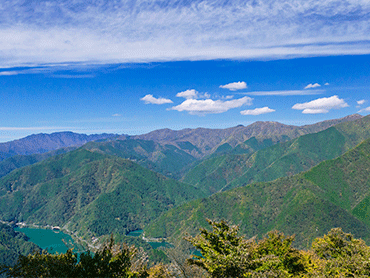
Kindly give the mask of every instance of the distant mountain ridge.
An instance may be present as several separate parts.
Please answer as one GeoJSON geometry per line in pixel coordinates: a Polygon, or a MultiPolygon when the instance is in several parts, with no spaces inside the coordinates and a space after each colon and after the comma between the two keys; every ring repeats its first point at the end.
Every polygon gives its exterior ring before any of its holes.
{"type": "Polygon", "coordinates": [[[169,144],[175,145],[184,150],[193,156],[198,158],[211,153],[220,145],[227,143],[234,147],[252,137],[261,138],[272,138],[276,141],[292,139],[305,134],[317,132],[325,129],[342,122],[352,121],[363,117],[358,114],[353,114],[345,117],[316,123],[311,125],[299,126],[286,125],[278,122],[256,122],[248,126],[238,125],[239,126],[223,129],[212,129],[202,128],[177,130],[165,129],[156,130],[146,134],[130,136],[124,134],[120,135],[116,134],[95,134],[89,135],[76,133],[68,131],[48,134],[45,133],[35,134],[16,140],[3,143],[0,143],[0,161],[16,155],[27,155],[39,153],[44,153],[66,147],[77,147],[91,141],[110,139],[117,139],[121,140],[132,139],[152,140],[164,145],[169,144]],[[191,145],[183,147],[185,143],[190,143],[191,145]]]}
{"type": "Polygon", "coordinates": [[[324,121],[309,125],[299,126],[287,125],[277,122],[273,122],[269,121],[265,122],[258,121],[247,126],[239,125],[238,126],[224,129],[212,129],[202,128],[177,130],[165,129],[156,130],[146,134],[129,137],[132,139],[152,140],[163,144],[172,144],[181,148],[181,144],[185,142],[191,143],[195,148],[188,150],[188,153],[199,158],[210,154],[214,151],[221,145],[227,143],[233,148],[251,138],[254,137],[258,139],[271,138],[274,142],[287,141],[306,134],[318,132],[343,122],[352,121],[363,117],[358,114],[354,114],[342,118],[324,121]]]}
{"type": "MultiPolygon", "coordinates": [[[[88,135],[84,134],[80,134],[67,131],[68,132],[59,132],[48,134],[43,133],[31,135],[21,139],[3,143],[0,143],[0,161],[10,157],[17,155],[27,155],[39,153],[43,153],[62,148],[67,147],[76,146],[80,146],[88,142],[93,141],[106,139],[119,136],[116,134],[105,134],[107,133],[88,135]]],[[[125,136],[121,134],[120,138],[125,138],[125,136]]]]}
{"type": "Polygon", "coordinates": [[[293,175],[303,171],[306,171],[320,162],[337,157],[355,146],[364,140],[370,138],[370,116],[366,116],[353,121],[340,123],[334,126],[319,132],[307,134],[283,143],[274,144],[269,140],[263,140],[259,142],[254,138],[254,140],[250,139],[243,143],[253,150],[249,153],[243,154],[238,154],[228,153],[206,159],[194,167],[183,177],[182,181],[193,185],[203,190],[208,194],[212,194],[221,190],[227,190],[254,182],[269,181],[285,176],[293,175]],[[261,146],[257,143],[261,143],[264,148],[257,150],[261,146]]]}
{"type": "Polygon", "coordinates": [[[211,155],[218,156],[224,153],[235,154],[248,154],[280,142],[285,142],[305,134],[318,132],[339,123],[350,122],[363,117],[361,115],[355,114],[343,118],[325,121],[303,127],[286,125],[276,122],[256,122],[248,126],[239,126],[223,129],[209,129],[203,128],[187,129],[176,131],[168,129],[157,130],[146,134],[134,136],[111,134],[99,134],[89,135],[70,132],[61,132],[49,134],[36,134],[21,139],[0,144],[0,177],[10,173],[14,169],[36,163],[54,155],[71,151],[91,141],[95,144],[87,144],[85,148],[104,153],[130,159],[149,169],[159,172],[169,177],[180,179],[189,168],[194,166],[193,162],[211,155]]]}

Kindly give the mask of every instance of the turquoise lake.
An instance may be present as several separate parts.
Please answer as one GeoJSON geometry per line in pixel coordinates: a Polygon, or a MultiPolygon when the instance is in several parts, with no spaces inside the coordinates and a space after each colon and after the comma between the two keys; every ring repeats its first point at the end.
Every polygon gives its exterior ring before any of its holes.
{"type": "MultiPolygon", "coordinates": [[[[40,246],[43,249],[47,249],[49,253],[55,254],[56,253],[65,253],[68,249],[74,247],[74,252],[82,250],[81,247],[74,242],[71,236],[60,231],[55,231],[48,229],[41,229],[25,227],[26,228],[20,228],[18,227],[14,229],[21,232],[25,234],[31,239],[28,240],[40,246]]],[[[171,244],[164,242],[147,242],[155,249],[159,247],[171,247],[171,244]]],[[[136,237],[141,235],[143,231],[141,230],[137,230],[129,233],[128,236],[132,236],[136,237]]]]}
{"type": "Polygon", "coordinates": [[[59,231],[55,231],[47,229],[25,228],[20,228],[18,227],[14,229],[21,232],[25,234],[29,237],[31,242],[35,243],[43,249],[47,249],[49,253],[64,253],[71,247],[75,246],[75,251],[77,248],[77,246],[70,235],[64,233],[59,231]],[[66,244],[64,244],[67,243],[67,247],[66,244]]]}

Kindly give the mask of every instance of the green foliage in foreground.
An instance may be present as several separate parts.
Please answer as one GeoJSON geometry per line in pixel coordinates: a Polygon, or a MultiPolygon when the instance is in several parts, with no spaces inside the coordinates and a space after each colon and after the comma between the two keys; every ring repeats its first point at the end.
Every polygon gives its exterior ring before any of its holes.
{"type": "Polygon", "coordinates": [[[224,221],[219,222],[207,220],[213,230],[201,229],[199,234],[194,237],[189,236],[185,239],[199,250],[202,255],[193,255],[185,261],[181,258],[184,254],[168,251],[172,258],[170,264],[157,264],[148,269],[146,254],[141,250],[122,244],[114,244],[113,238],[94,253],[88,252],[81,254],[79,258],[70,249],[64,254],[52,254],[37,252],[27,256],[21,256],[17,263],[14,267],[4,267],[0,272],[13,277],[118,277],[179,278],[196,278],[205,277],[211,278],[296,277],[307,278],[320,277],[324,278],[335,277],[370,277],[370,248],[360,239],[356,239],[350,234],[344,232],[339,228],[332,228],[327,235],[315,239],[309,250],[300,250],[292,247],[295,236],[286,236],[282,233],[277,231],[271,231],[258,242],[255,237],[250,239],[238,235],[239,227],[230,225],[224,221]]]}
{"type": "Polygon", "coordinates": [[[45,252],[39,252],[26,256],[21,256],[17,263],[14,267],[6,267],[1,271],[12,277],[128,277],[136,278],[143,277],[149,277],[146,270],[144,258],[137,249],[123,245],[114,244],[112,237],[111,240],[100,249],[94,253],[88,252],[81,254],[79,258],[70,248],[65,254],[49,254],[45,252]]]}
{"type": "Polygon", "coordinates": [[[196,265],[206,270],[210,277],[220,278],[253,277],[370,277],[370,248],[361,239],[354,239],[352,235],[345,233],[339,228],[334,228],[324,237],[315,239],[310,250],[306,251],[296,249],[291,246],[295,236],[288,236],[276,231],[269,232],[262,240],[258,241],[254,238],[248,240],[243,237],[237,235],[239,227],[235,226],[230,226],[224,221],[218,222],[208,221],[214,230],[201,229],[200,235],[186,238],[200,251],[202,256],[194,256],[188,260],[190,264],[196,265]]]}

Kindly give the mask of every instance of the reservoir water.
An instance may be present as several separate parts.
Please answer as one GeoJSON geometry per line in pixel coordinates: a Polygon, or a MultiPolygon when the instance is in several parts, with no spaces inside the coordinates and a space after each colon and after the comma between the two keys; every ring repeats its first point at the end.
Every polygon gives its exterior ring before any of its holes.
{"type": "MultiPolygon", "coordinates": [[[[40,246],[43,249],[47,249],[48,252],[53,254],[58,253],[64,253],[70,248],[74,247],[74,251],[78,252],[84,249],[75,243],[70,235],[64,233],[60,231],[55,231],[48,229],[41,229],[26,227],[23,228],[17,227],[14,229],[21,232],[25,234],[31,239],[28,240],[40,246]]],[[[147,242],[155,249],[159,247],[171,247],[171,244],[164,242],[147,242]]],[[[143,231],[141,230],[135,230],[126,235],[136,237],[141,235],[143,231]]]]}
{"type": "Polygon", "coordinates": [[[48,252],[53,254],[57,252],[60,253],[64,253],[70,248],[75,247],[74,251],[77,251],[78,247],[73,240],[71,236],[60,231],[54,231],[49,229],[45,229],[27,228],[29,227],[21,228],[18,227],[14,229],[21,232],[25,234],[29,237],[31,242],[35,243],[43,249],[47,249],[48,252]]]}

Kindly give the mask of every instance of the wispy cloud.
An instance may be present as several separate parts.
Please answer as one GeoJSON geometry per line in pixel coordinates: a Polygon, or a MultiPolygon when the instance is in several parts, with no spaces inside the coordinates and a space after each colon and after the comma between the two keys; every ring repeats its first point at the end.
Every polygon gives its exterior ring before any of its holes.
{"type": "Polygon", "coordinates": [[[304,89],[309,89],[314,88],[321,87],[321,85],[317,83],[313,83],[315,84],[308,84],[307,87],[306,85],[304,89]]]}
{"type": "Polygon", "coordinates": [[[303,114],[314,114],[327,113],[332,109],[337,109],[344,108],[350,106],[342,99],[338,98],[338,97],[339,96],[335,95],[334,96],[327,98],[320,98],[309,102],[303,103],[298,103],[293,106],[292,109],[301,110],[303,114]]]}
{"type": "Polygon", "coordinates": [[[191,99],[187,99],[182,103],[167,110],[187,111],[189,114],[198,115],[213,114],[226,112],[231,109],[240,107],[244,105],[251,105],[253,99],[249,97],[242,97],[244,98],[229,100],[228,101],[207,99],[203,100],[191,99]]]}
{"type": "Polygon", "coordinates": [[[243,115],[259,115],[269,113],[277,111],[268,107],[264,107],[262,108],[258,108],[251,110],[244,110],[240,112],[243,115]]]}
{"type": "Polygon", "coordinates": [[[369,107],[362,109],[359,111],[358,112],[358,113],[365,112],[370,112],[370,105],[369,107]]]}
{"type": "Polygon", "coordinates": [[[22,66],[48,65],[75,62],[85,64],[100,64],[130,62],[181,60],[188,59],[192,60],[224,58],[262,58],[300,57],[309,56],[353,54],[363,54],[370,53],[370,35],[368,28],[370,24],[370,3],[365,0],[309,0],[305,1],[285,0],[267,1],[221,0],[211,1],[207,0],[187,1],[183,0],[155,1],[139,0],[135,1],[115,0],[86,1],[82,0],[36,1],[13,0],[1,2],[0,15],[0,49],[1,55],[0,68],[22,66]]]}
{"type": "Polygon", "coordinates": [[[149,94],[140,99],[141,100],[145,102],[145,104],[155,104],[159,105],[164,104],[173,103],[172,100],[164,98],[156,98],[152,96],[154,95],[149,94]]]}
{"type": "Polygon", "coordinates": [[[94,78],[95,76],[96,75],[90,74],[83,74],[75,75],[59,74],[53,74],[52,77],[57,78],[75,79],[84,78],[94,78]]]}
{"type": "Polygon", "coordinates": [[[249,95],[260,96],[288,96],[307,95],[316,95],[321,94],[326,91],[322,90],[282,90],[280,91],[257,91],[245,93],[245,94],[249,95]]]}
{"type": "Polygon", "coordinates": [[[0,76],[9,76],[18,75],[18,72],[16,71],[2,71],[1,73],[0,71],[0,76]]]}
{"type": "Polygon", "coordinates": [[[247,86],[246,82],[242,81],[243,82],[238,81],[240,82],[235,82],[224,85],[220,85],[219,87],[221,88],[228,89],[232,91],[240,90],[242,89],[246,89],[247,87],[247,86]]]}

